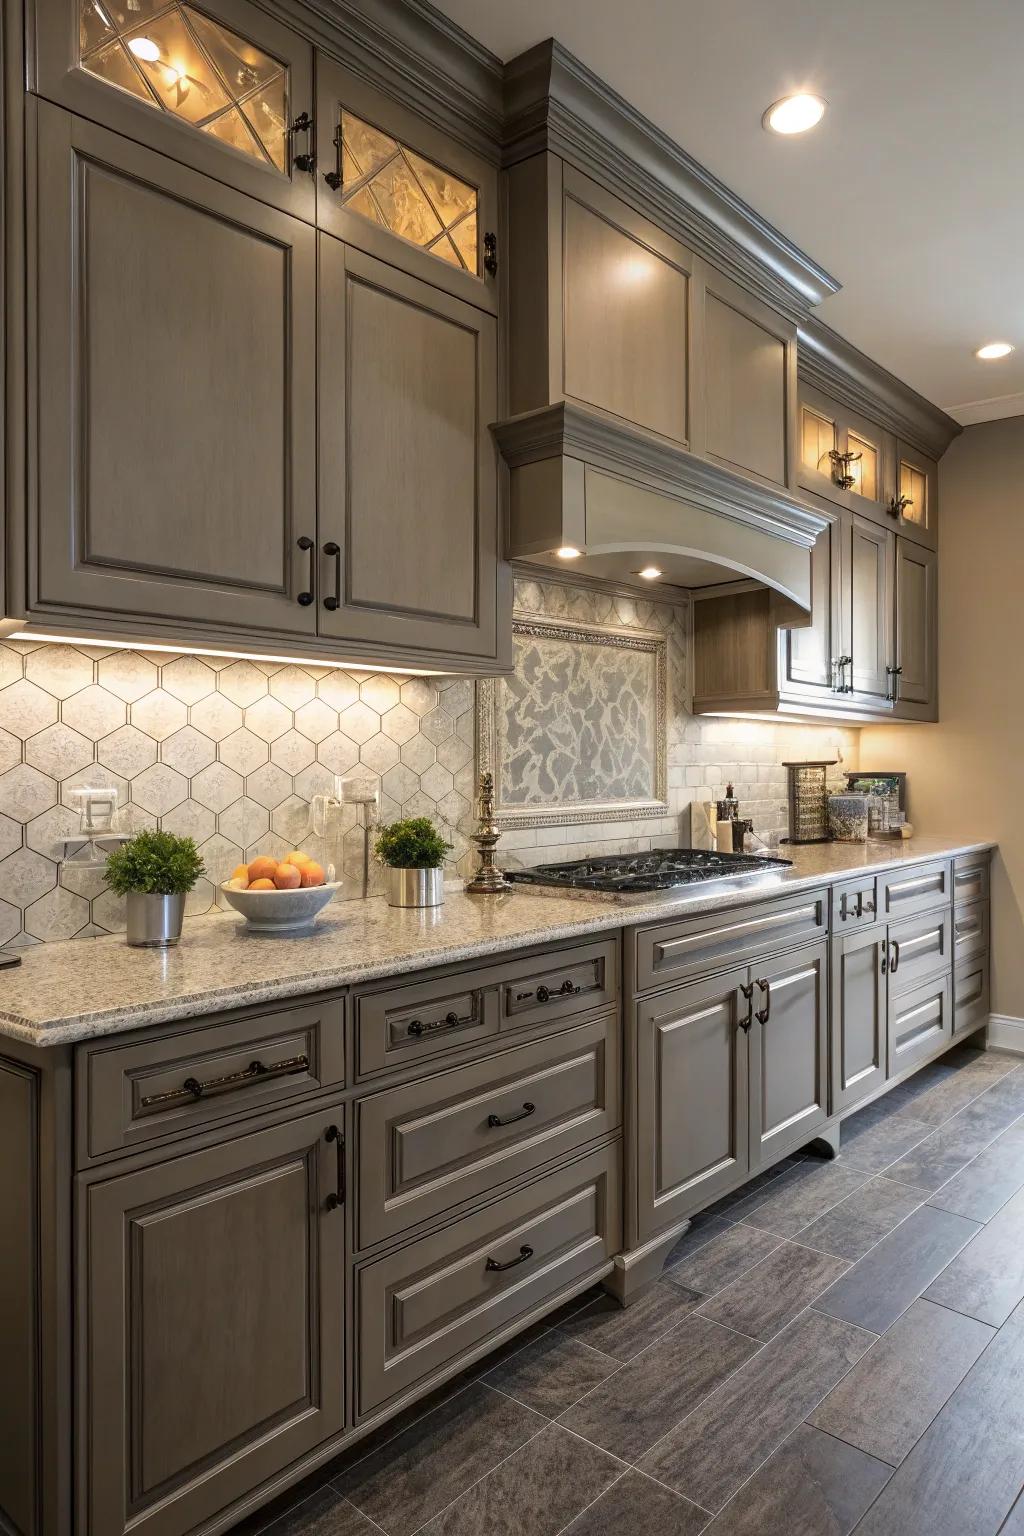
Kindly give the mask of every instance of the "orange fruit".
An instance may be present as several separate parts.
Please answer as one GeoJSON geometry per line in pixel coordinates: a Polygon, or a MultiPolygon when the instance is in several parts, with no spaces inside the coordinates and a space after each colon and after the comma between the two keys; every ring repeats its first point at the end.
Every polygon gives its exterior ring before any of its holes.
{"type": "Polygon", "coordinates": [[[249,884],[248,879],[244,876],[234,876],[225,883],[227,888],[235,890],[244,890],[249,888],[249,884]]]}
{"type": "Polygon", "coordinates": [[[298,888],[301,882],[301,872],[297,867],[284,861],[278,865],[273,878],[273,884],[279,889],[286,890],[298,888]]]}
{"type": "Polygon", "coordinates": [[[309,856],[300,850],[293,850],[287,854],[281,862],[300,868],[305,864],[312,862],[309,856]]]}
{"type": "Polygon", "coordinates": [[[250,882],[249,890],[272,890],[276,889],[273,880],[268,878],[260,878],[250,882]]]}
{"type": "Polygon", "coordinates": [[[325,883],[325,874],[321,865],[308,859],[301,869],[301,886],[306,887],[320,886],[325,883]]]}
{"type": "Polygon", "coordinates": [[[263,880],[268,880],[272,883],[274,874],[277,868],[277,860],[266,856],[259,856],[248,864],[247,869],[248,877],[251,885],[263,880]]]}
{"type": "Polygon", "coordinates": [[[249,876],[247,865],[243,863],[235,867],[230,877],[230,881],[240,880],[248,884],[249,876]]]}

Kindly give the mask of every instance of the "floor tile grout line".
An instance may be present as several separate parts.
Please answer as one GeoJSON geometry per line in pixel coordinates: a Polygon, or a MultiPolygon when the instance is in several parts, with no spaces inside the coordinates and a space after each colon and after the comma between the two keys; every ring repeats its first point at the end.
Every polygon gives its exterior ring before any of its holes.
{"type": "MultiPolygon", "coordinates": [[[[888,1467],[893,1474],[898,1470],[900,1463],[893,1463],[889,1461],[884,1457],[875,1452],[867,1452],[863,1447],[848,1439],[835,1430],[826,1428],[820,1425],[811,1423],[810,1418],[806,1417],[802,1422],[803,1425],[819,1433],[826,1435],[844,1445],[856,1450],[887,1467],[888,1467]]],[[[820,1407],[826,1402],[834,1389],[830,1389],[830,1392],[826,1396],[815,1408],[811,1410],[812,1414],[817,1412],[820,1407]]],[[[865,1352],[861,1359],[863,1359],[876,1347],[872,1345],[870,1350],[865,1352]]],[[[856,1362],[859,1366],[860,1361],[856,1362]]],[[[915,1440],[914,1445],[918,1442],[915,1440]]],[[[841,1384],[837,1382],[837,1386],[841,1384]]]]}
{"type": "Polygon", "coordinates": [[[628,1475],[632,1468],[627,1465],[595,1498],[591,1500],[579,1510],[552,1535],[555,1536],[563,1536],[563,1533],[569,1530],[576,1520],[580,1519],[585,1512],[596,1504],[628,1475]]]}
{"type": "Polygon", "coordinates": [[[456,1503],[493,1473],[509,1461],[521,1450],[531,1443],[550,1426],[552,1420],[544,1419],[539,1428],[491,1467],[481,1476],[475,1479],[464,1488],[453,1498],[432,1514],[408,1535],[414,1536],[456,1503]]]}
{"type": "Polygon", "coordinates": [[[636,1473],[654,1483],[659,1487],[690,1504],[708,1517],[709,1521],[716,1518],[715,1512],[708,1510],[693,1499],[681,1493],[645,1469],[641,1468],[635,1462],[630,1469],[636,1473]]]}

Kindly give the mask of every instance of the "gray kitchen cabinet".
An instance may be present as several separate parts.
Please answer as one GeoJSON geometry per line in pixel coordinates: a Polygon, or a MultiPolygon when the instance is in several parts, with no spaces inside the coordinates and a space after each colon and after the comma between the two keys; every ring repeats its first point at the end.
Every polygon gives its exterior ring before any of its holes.
{"type": "Polygon", "coordinates": [[[751,1171],[772,1163],[795,1148],[806,1144],[829,1116],[828,947],[824,941],[751,968],[750,978],[754,988],[753,1024],[749,1032],[749,1163],[751,1171]]]}
{"type": "Polygon", "coordinates": [[[318,134],[317,223],[335,237],[489,312],[498,309],[498,167],[325,54],[317,54],[317,116],[318,134]]]}
{"type": "Polygon", "coordinates": [[[953,1039],[953,1004],[952,979],[949,970],[925,982],[894,995],[891,986],[888,1015],[888,1074],[892,1077],[906,1073],[914,1064],[935,1054],[953,1039]]]}
{"type": "Polygon", "coordinates": [[[884,523],[895,484],[896,446],[894,437],[873,421],[801,381],[799,388],[799,483],[803,488],[862,515],[884,523]]]}
{"type": "Polygon", "coordinates": [[[312,636],[317,622],[312,586],[316,531],[315,438],[315,232],[305,223],[46,102],[29,102],[35,133],[32,236],[38,287],[34,353],[35,395],[39,397],[27,604],[32,618],[88,626],[92,615],[106,615],[135,635],[151,627],[183,626],[191,640],[230,640],[231,634],[312,636]],[[244,399],[245,410],[225,406],[244,399]]]}
{"type": "Polygon", "coordinates": [[[508,172],[509,256],[510,411],[514,415],[563,400],[577,402],[685,447],[690,443],[697,260],[688,249],[609,190],[549,153],[516,163],[508,172]]]}
{"type": "Polygon", "coordinates": [[[344,1110],[330,1102],[299,1118],[85,1186],[79,1202],[82,1273],[77,1334],[86,1420],[83,1501],[79,1528],[95,1536],[191,1531],[345,1426],[344,1110]]]}
{"type": "Polygon", "coordinates": [[[30,87],[41,96],[258,199],[312,222],[316,213],[313,168],[313,49],[311,43],[280,19],[246,0],[205,0],[200,9],[184,0],[142,5],[129,0],[32,0],[34,49],[31,58],[30,87]]]}
{"type": "Polygon", "coordinates": [[[849,623],[845,677],[851,704],[863,700],[876,704],[888,701],[892,691],[890,667],[893,654],[893,630],[895,578],[894,552],[895,540],[891,532],[854,513],[848,521],[849,559],[847,588],[849,623]]]}
{"type": "Polygon", "coordinates": [[[892,689],[897,715],[934,720],[938,718],[938,557],[934,550],[903,537],[897,537],[895,560],[895,664],[891,673],[892,689]]]}
{"type": "Polygon", "coordinates": [[[688,983],[635,1004],[637,1227],[640,1242],[731,1188],[749,1167],[748,1063],[747,1039],[743,1023],[748,1013],[748,968],[744,966],[709,980],[688,983]]]}
{"type": "Polygon", "coordinates": [[[402,650],[482,661],[498,655],[509,599],[508,571],[499,561],[499,518],[495,450],[487,428],[497,412],[496,322],[491,315],[391,265],[320,234],[319,463],[319,629],[322,636],[348,643],[368,642],[402,650]]]}
{"type": "Polygon", "coordinates": [[[886,510],[899,534],[934,551],[938,547],[938,467],[936,461],[900,439],[896,446],[896,484],[886,510]]]}
{"type": "Polygon", "coordinates": [[[699,334],[702,344],[702,366],[696,379],[694,450],[715,461],[781,488],[794,487],[796,479],[796,326],[703,262],[698,272],[700,309],[699,334]]]}
{"type": "Polygon", "coordinates": [[[828,518],[828,527],[816,540],[811,559],[811,610],[808,624],[778,630],[778,678],[780,694],[814,707],[833,700],[839,683],[838,659],[843,652],[846,629],[846,571],[848,562],[846,528],[838,510],[825,511],[824,503],[818,510],[828,518]]]}
{"type": "Polygon", "coordinates": [[[888,951],[886,929],[877,925],[842,934],[831,941],[831,982],[832,1004],[831,1044],[832,1113],[843,1112],[884,1086],[887,1069],[887,989],[888,951]]]}

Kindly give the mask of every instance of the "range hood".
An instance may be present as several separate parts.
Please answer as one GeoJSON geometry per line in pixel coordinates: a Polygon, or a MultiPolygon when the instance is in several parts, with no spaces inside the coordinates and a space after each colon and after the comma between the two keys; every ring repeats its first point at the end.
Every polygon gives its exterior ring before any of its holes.
{"type": "Polygon", "coordinates": [[[509,470],[508,558],[565,571],[566,563],[556,552],[567,547],[580,551],[571,568],[602,579],[636,583],[639,570],[653,563],[667,582],[691,589],[747,578],[774,589],[806,615],[811,603],[811,549],[827,521],[791,493],[576,405],[563,401],[497,423],[492,429],[509,470]]]}

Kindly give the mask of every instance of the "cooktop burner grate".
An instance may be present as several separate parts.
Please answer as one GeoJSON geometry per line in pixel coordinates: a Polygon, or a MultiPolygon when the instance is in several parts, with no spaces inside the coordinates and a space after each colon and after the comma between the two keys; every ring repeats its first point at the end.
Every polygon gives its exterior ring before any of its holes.
{"type": "Polygon", "coordinates": [[[790,860],[757,855],[719,853],[707,850],[675,849],[638,854],[616,855],[538,866],[531,869],[507,872],[507,879],[520,884],[620,893],[661,891],[688,885],[782,871],[792,866],[790,860]]]}

